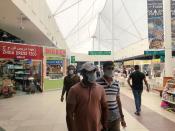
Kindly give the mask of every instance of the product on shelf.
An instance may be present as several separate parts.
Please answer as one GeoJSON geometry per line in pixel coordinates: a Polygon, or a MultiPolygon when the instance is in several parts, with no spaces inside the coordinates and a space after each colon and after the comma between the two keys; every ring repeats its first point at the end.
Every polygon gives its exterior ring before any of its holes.
{"type": "Polygon", "coordinates": [[[173,78],[168,81],[167,82],[164,88],[162,95],[162,100],[161,107],[162,107],[168,110],[169,111],[173,111],[174,113],[175,109],[175,78],[173,78]]]}

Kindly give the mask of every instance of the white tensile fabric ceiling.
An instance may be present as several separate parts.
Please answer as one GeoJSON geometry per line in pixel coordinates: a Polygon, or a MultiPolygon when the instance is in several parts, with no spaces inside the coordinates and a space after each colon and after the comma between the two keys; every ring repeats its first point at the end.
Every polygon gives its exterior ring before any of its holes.
{"type": "Polygon", "coordinates": [[[116,51],[128,46],[129,45],[134,44],[144,39],[148,39],[147,8],[147,0],[50,0],[46,0],[52,12],[54,18],[55,17],[57,23],[60,29],[63,36],[72,52],[86,53],[90,50],[93,50],[93,40],[92,36],[95,36],[94,41],[95,41],[94,50],[111,50],[116,51]],[[112,1],[113,1],[113,27],[112,25],[112,1]],[[112,31],[114,36],[112,37],[112,31]],[[112,38],[114,42],[112,43],[112,38]]]}
{"type": "Polygon", "coordinates": [[[90,50],[92,50],[92,37],[94,34],[96,28],[98,15],[104,6],[106,0],[46,0],[50,8],[52,13],[52,17],[55,17],[57,23],[63,36],[66,41],[71,52],[83,53],[87,53],[90,50]]]}
{"type": "Polygon", "coordinates": [[[116,51],[126,47],[132,44],[138,43],[139,42],[144,39],[148,39],[148,34],[147,13],[147,0],[113,0],[113,25],[112,22],[112,0],[107,0],[107,1],[104,8],[100,14],[98,20],[97,28],[96,31],[95,35],[96,37],[95,50],[111,50],[116,51]],[[113,39],[113,43],[115,44],[112,44],[112,37],[113,39]],[[113,33],[113,38],[112,35],[112,31],[113,33]],[[112,29],[113,26],[113,31],[112,29]]]}

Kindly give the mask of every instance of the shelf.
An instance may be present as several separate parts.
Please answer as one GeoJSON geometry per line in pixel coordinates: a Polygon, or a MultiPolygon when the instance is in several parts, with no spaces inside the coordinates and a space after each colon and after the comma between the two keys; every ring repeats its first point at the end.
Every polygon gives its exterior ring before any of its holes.
{"type": "Polygon", "coordinates": [[[163,99],[161,100],[175,105],[175,102],[163,99]]]}

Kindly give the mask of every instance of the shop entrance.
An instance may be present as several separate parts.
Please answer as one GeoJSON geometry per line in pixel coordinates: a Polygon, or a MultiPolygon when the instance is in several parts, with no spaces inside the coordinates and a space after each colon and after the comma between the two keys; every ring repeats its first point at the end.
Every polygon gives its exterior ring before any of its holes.
{"type": "Polygon", "coordinates": [[[0,95],[3,96],[8,97],[12,95],[13,94],[23,94],[27,93],[28,94],[32,93],[41,92],[43,91],[42,68],[42,60],[43,58],[42,47],[28,45],[24,45],[12,43],[1,43],[0,41],[0,48],[3,50],[0,50],[0,95]]]}
{"type": "Polygon", "coordinates": [[[42,78],[41,80],[42,72],[42,65],[41,61],[32,60],[24,59],[26,60],[10,59],[0,59],[1,66],[0,67],[0,79],[2,87],[6,87],[7,86],[9,87],[11,91],[15,92],[18,94],[24,92],[29,93],[42,92],[42,83],[41,85],[42,78]]]}

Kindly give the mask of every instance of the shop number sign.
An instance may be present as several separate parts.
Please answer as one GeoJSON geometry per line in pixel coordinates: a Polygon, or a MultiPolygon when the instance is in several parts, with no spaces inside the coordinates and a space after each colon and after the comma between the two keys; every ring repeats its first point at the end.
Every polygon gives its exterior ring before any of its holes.
{"type": "Polygon", "coordinates": [[[3,43],[0,43],[0,57],[3,58],[8,58],[23,59],[41,59],[43,58],[42,47],[34,46],[25,45],[19,44],[3,43]]]}

